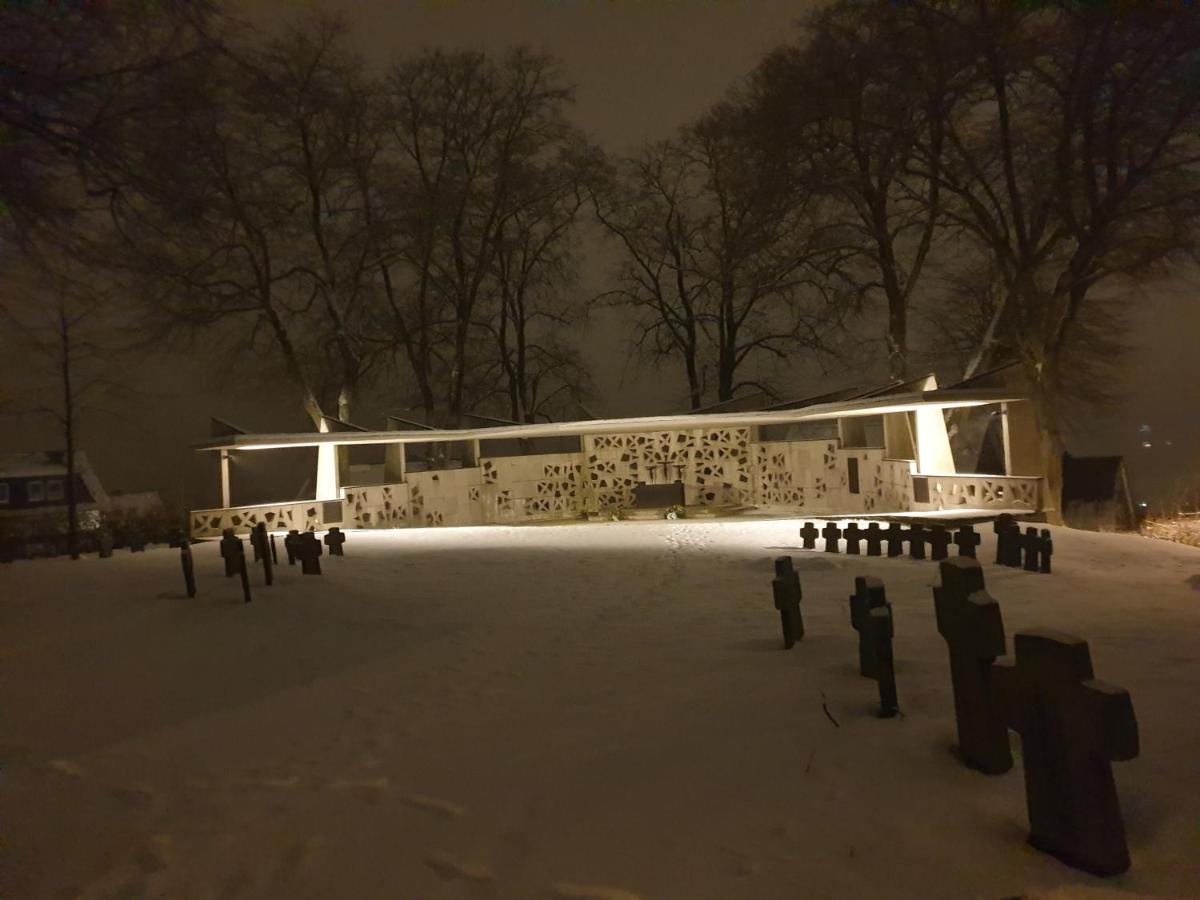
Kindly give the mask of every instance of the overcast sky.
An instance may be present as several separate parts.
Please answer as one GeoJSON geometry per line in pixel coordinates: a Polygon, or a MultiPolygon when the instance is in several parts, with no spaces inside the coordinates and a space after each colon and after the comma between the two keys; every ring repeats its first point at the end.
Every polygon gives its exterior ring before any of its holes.
{"type": "MultiPolygon", "coordinates": [[[[374,65],[433,46],[498,51],[515,44],[527,44],[557,56],[576,89],[575,121],[612,152],[668,135],[726,92],[770,47],[797,36],[796,22],[814,3],[771,0],[326,0],[320,6],[346,15],[354,42],[374,65]]],[[[140,392],[126,404],[122,419],[92,420],[82,440],[107,484],[121,489],[162,488],[175,495],[185,481],[210,493],[216,486],[216,462],[192,454],[187,445],[206,436],[209,415],[224,416],[254,431],[307,428],[296,399],[265,359],[245,377],[221,377],[228,367],[199,346],[192,353],[146,364],[140,392]]],[[[1161,436],[1173,435],[1172,457],[1200,458],[1200,370],[1195,361],[1200,315],[1194,284],[1149,289],[1131,341],[1140,347],[1130,356],[1128,399],[1117,409],[1093,419],[1077,451],[1140,453],[1135,426],[1144,420],[1161,436]]],[[[589,332],[585,354],[596,375],[596,411],[611,415],[682,411],[682,385],[675,377],[657,375],[629,366],[627,352],[611,320],[600,315],[589,332]]],[[[243,0],[242,14],[257,24],[280,22],[310,10],[315,4],[290,0],[243,0]]],[[[55,446],[53,431],[29,419],[7,427],[0,440],[9,449],[55,446]]],[[[591,253],[584,288],[598,283],[606,268],[603,253],[591,253]]],[[[1150,481],[1160,468],[1143,452],[1133,463],[1150,481]]],[[[814,384],[812,392],[846,383],[846,373],[834,373],[828,385],[814,384]]]]}

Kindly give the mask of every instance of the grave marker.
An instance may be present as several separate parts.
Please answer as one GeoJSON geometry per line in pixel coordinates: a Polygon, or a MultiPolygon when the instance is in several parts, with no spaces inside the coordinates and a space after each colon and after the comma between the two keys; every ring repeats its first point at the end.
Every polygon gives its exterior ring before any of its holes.
{"type": "Polygon", "coordinates": [[[233,528],[227,528],[223,530],[223,534],[220,544],[220,553],[225,563],[225,571],[226,577],[234,577],[238,572],[238,566],[237,559],[240,557],[244,558],[244,548],[241,540],[236,535],[233,528]]]}
{"type": "Polygon", "coordinates": [[[923,561],[926,557],[925,548],[925,544],[928,534],[920,522],[913,522],[909,532],[908,537],[910,549],[910,558],[923,561]]]}
{"type": "Polygon", "coordinates": [[[860,543],[863,538],[863,532],[855,522],[851,522],[844,527],[843,534],[846,544],[846,548],[845,552],[849,555],[860,555],[860,543]]]}
{"type": "Polygon", "coordinates": [[[964,762],[970,767],[989,774],[1008,772],[1012,765],[1007,728],[992,691],[992,662],[1007,651],[1000,607],[985,591],[983,571],[977,560],[958,557],[940,562],[941,587],[933,587],[937,628],[948,646],[959,748],[964,762]]]}
{"type": "Polygon", "coordinates": [[[930,559],[934,561],[941,561],[948,558],[948,547],[950,543],[951,537],[944,526],[939,524],[934,524],[928,536],[930,547],[930,559]]]}
{"type": "Polygon", "coordinates": [[[791,556],[781,556],[774,560],[775,576],[772,583],[775,607],[780,613],[785,649],[790,649],[796,641],[803,638],[804,630],[800,606],[802,594],[799,578],[793,567],[793,562],[791,556]]]}
{"type": "Polygon", "coordinates": [[[1004,513],[993,520],[993,530],[997,537],[997,545],[995,563],[999,565],[1008,565],[1007,544],[1006,530],[1016,522],[1012,514],[1004,513]]]}
{"type": "Polygon", "coordinates": [[[883,607],[887,605],[884,583],[878,578],[871,576],[858,576],[855,580],[855,593],[850,596],[849,602],[852,628],[859,634],[859,644],[860,676],[874,679],[878,677],[877,648],[873,637],[870,616],[873,609],[883,607]]]}
{"type": "Polygon", "coordinates": [[[866,546],[866,556],[878,557],[881,556],[881,547],[883,535],[878,522],[870,522],[867,527],[865,532],[866,546]]]}
{"type": "Polygon", "coordinates": [[[322,553],[321,545],[313,532],[306,531],[299,535],[297,539],[296,554],[301,563],[303,574],[321,575],[320,557],[322,553]]]}
{"type": "Polygon", "coordinates": [[[828,522],[820,532],[824,540],[824,548],[825,552],[835,554],[839,552],[839,542],[840,530],[834,522],[828,522]]]}
{"type": "Polygon", "coordinates": [[[876,672],[880,701],[880,710],[878,714],[879,718],[891,718],[898,714],[898,702],[895,679],[893,648],[893,617],[891,604],[886,603],[879,607],[871,608],[869,616],[870,628],[876,664],[876,672]]]}
{"type": "Polygon", "coordinates": [[[337,526],[330,527],[323,541],[328,548],[331,556],[344,556],[343,546],[346,541],[346,537],[337,526]]]}
{"type": "Polygon", "coordinates": [[[904,528],[900,523],[892,522],[886,530],[887,556],[891,558],[899,556],[903,554],[903,545],[908,536],[904,528]]]}
{"type": "Polygon", "coordinates": [[[1051,532],[1047,529],[1041,530],[1041,539],[1039,572],[1045,574],[1051,574],[1052,570],[1051,565],[1051,558],[1053,554],[1053,543],[1051,532]]]}
{"type": "Polygon", "coordinates": [[[1024,556],[1024,571],[1037,572],[1039,568],[1039,559],[1041,544],[1041,538],[1036,527],[1028,527],[1021,539],[1020,546],[1024,556]]]}
{"type": "Polygon", "coordinates": [[[285,549],[287,553],[289,565],[294,565],[299,557],[297,553],[300,534],[298,530],[293,529],[288,532],[284,539],[285,549]]]}
{"type": "Polygon", "coordinates": [[[243,553],[237,557],[237,563],[241,581],[245,603],[251,603],[251,594],[246,555],[243,553]]]}
{"type": "Polygon", "coordinates": [[[186,542],[179,544],[182,571],[184,576],[187,595],[188,599],[196,597],[196,586],[194,570],[194,562],[191,550],[190,544],[186,542]]]}
{"type": "Polygon", "coordinates": [[[1130,695],[1124,690],[1094,678],[1087,641],[1069,634],[1047,630],[1016,633],[1014,640],[1014,659],[1000,660],[993,667],[995,693],[1008,726],[1021,735],[1031,845],[1074,867],[1105,877],[1119,874],[1129,869],[1129,856],[1110,762],[1136,758],[1139,750],[1138,730],[1130,695]]]}
{"type": "Polygon", "coordinates": [[[972,525],[968,524],[959,528],[954,537],[954,543],[958,548],[958,556],[973,559],[977,557],[977,548],[980,544],[982,539],[980,534],[976,533],[972,525]]]}
{"type": "Polygon", "coordinates": [[[815,543],[819,533],[812,522],[805,522],[804,526],[799,531],[802,541],[802,549],[811,550],[815,549],[815,543]]]}
{"type": "Polygon", "coordinates": [[[263,566],[265,584],[270,587],[273,583],[273,562],[270,550],[270,544],[265,523],[259,522],[252,533],[256,535],[255,547],[257,559],[261,561],[263,566]]]}

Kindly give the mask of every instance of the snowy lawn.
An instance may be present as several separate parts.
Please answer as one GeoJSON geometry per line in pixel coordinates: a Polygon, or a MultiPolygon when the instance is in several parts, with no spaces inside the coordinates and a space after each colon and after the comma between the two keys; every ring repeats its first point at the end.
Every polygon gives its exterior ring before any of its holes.
{"type": "Polygon", "coordinates": [[[1164,896],[1192,896],[1200,877],[1200,549],[1132,536],[1054,530],[1056,574],[1047,576],[994,567],[990,527],[981,550],[989,589],[1001,604],[1008,636],[1030,626],[1070,630],[1090,640],[1097,676],[1130,689],[1141,730],[1141,757],[1114,765],[1134,863],[1129,874],[1105,883],[1028,848],[1021,764],[1004,776],[977,775],[957,762],[946,647],[936,633],[931,592],[937,564],[799,551],[796,521],[729,520],[351,532],[345,560],[323,557],[324,576],[307,578],[283,564],[270,590],[255,570],[255,602],[244,606],[236,579],[225,580],[215,543],[196,547],[200,595],[186,600],[176,551],[162,549],[105,560],[19,562],[0,569],[0,897],[343,898],[1002,898],[1076,884],[1164,896]],[[881,576],[895,609],[897,677],[902,719],[876,719],[876,684],[860,677],[847,603],[856,573],[881,576]],[[806,638],[785,653],[771,595],[772,557],[793,552],[803,582],[806,638]]]}

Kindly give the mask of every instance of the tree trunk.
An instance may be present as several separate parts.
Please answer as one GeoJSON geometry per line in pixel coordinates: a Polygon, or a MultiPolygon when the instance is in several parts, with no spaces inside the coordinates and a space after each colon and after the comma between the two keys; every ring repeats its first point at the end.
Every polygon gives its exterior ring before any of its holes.
{"type": "Polygon", "coordinates": [[[1040,457],[1044,483],[1042,506],[1048,524],[1063,525],[1062,510],[1063,470],[1062,459],[1065,446],[1061,432],[1056,402],[1056,392],[1052,372],[1047,371],[1047,366],[1026,365],[1031,391],[1030,401],[1040,436],[1040,457]]]}
{"type": "Polygon", "coordinates": [[[71,560],[77,560],[79,556],[78,500],[75,486],[76,470],[75,465],[74,402],[71,375],[70,328],[65,309],[60,306],[59,311],[60,336],[62,353],[61,366],[64,394],[64,412],[63,419],[66,460],[65,498],[67,505],[67,549],[71,560]]]}

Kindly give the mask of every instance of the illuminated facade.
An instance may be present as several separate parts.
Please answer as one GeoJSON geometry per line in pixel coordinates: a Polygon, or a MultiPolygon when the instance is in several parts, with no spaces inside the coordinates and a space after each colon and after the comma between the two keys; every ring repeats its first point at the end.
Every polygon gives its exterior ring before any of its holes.
{"type": "Polygon", "coordinates": [[[896,513],[1038,511],[1041,500],[1041,480],[1029,442],[1021,398],[1000,389],[938,389],[932,377],[835,402],[798,403],[790,408],[444,430],[346,430],[276,435],[228,434],[196,448],[221,454],[223,507],[191,512],[191,531],[196,537],[219,535],[225,527],[246,530],[264,521],[270,529],[377,528],[495,524],[627,515],[639,505],[635,493],[639,485],[676,485],[686,514],[750,511],[782,516],[873,515],[896,513]],[[308,500],[239,506],[230,503],[229,455],[301,447],[317,448],[316,496],[308,500]],[[957,471],[946,424],[947,411],[991,409],[1001,427],[1005,471],[984,474],[957,471]],[[373,446],[383,461],[355,466],[351,453],[373,446]]]}

